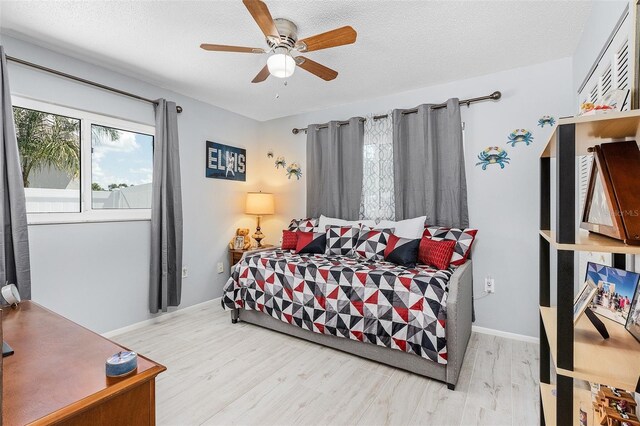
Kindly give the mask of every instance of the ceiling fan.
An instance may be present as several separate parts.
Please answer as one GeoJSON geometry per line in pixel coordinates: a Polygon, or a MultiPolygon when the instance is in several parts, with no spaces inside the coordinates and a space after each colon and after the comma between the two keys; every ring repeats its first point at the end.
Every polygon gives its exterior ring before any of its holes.
{"type": "Polygon", "coordinates": [[[243,0],[244,4],[264,34],[268,49],[212,44],[200,44],[201,48],[208,51],[235,52],[259,54],[270,53],[267,63],[251,82],[256,83],[264,81],[270,75],[280,78],[286,78],[291,76],[297,66],[327,81],[335,79],[339,75],[336,71],[300,55],[293,57],[292,52],[309,52],[354,43],[358,34],[352,27],[346,26],[300,40],[298,39],[297,26],[289,20],[280,18],[273,19],[266,4],[259,0],[243,0]]]}

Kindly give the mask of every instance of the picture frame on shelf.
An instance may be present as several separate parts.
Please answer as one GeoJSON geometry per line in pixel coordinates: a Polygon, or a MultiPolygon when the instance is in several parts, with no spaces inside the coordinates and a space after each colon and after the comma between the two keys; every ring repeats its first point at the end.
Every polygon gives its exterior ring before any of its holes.
{"type": "Polygon", "coordinates": [[[573,312],[574,324],[576,324],[587,308],[593,299],[598,289],[597,285],[588,276],[587,279],[583,285],[580,291],[574,300],[574,307],[573,312]]]}
{"type": "Polygon", "coordinates": [[[244,236],[236,236],[234,240],[234,249],[237,250],[243,250],[244,248],[244,236]]]}
{"type": "Polygon", "coordinates": [[[627,322],[632,301],[637,292],[640,274],[591,262],[587,263],[587,279],[591,279],[595,283],[597,290],[591,306],[593,312],[601,316],[625,326],[627,322]]]}
{"type": "Polygon", "coordinates": [[[640,342],[640,286],[637,286],[635,294],[632,302],[630,306],[629,312],[625,326],[625,328],[634,338],[640,342]]]}

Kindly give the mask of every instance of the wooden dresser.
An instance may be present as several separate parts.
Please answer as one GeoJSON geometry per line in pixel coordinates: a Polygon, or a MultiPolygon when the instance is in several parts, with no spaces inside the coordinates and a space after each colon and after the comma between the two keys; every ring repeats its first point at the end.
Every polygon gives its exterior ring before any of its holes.
{"type": "Polygon", "coordinates": [[[109,379],[105,376],[105,361],[110,355],[126,349],[33,302],[25,301],[16,309],[5,308],[2,312],[2,323],[5,341],[11,345],[16,353],[3,359],[3,425],[41,425],[50,424],[73,425],[155,425],[155,377],[167,368],[139,355],[137,371],[123,378],[109,379]]]}

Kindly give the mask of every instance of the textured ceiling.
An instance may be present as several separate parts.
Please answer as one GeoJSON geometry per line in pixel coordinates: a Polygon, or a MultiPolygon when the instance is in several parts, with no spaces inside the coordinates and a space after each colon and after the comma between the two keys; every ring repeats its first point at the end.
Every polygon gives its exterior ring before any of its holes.
{"type": "Polygon", "coordinates": [[[356,44],[305,54],[310,58],[340,72],[336,80],[327,83],[299,68],[283,87],[283,80],[270,77],[264,84],[249,83],[266,62],[266,55],[208,52],[198,48],[202,42],[257,47],[266,46],[262,34],[240,0],[228,1],[2,1],[0,24],[3,31],[54,47],[66,53],[139,77],[184,94],[259,120],[266,120],[412,89],[542,62],[572,55],[591,9],[591,2],[538,1],[442,2],[420,1],[289,1],[267,0],[272,16],[291,19],[298,25],[301,38],[350,24],[358,33],[356,44]]]}

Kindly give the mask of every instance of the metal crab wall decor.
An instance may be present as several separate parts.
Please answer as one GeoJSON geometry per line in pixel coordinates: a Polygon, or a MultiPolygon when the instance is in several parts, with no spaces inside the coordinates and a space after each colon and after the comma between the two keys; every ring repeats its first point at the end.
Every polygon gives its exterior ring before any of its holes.
{"type": "Polygon", "coordinates": [[[286,173],[288,177],[290,180],[292,176],[296,176],[297,180],[299,180],[302,174],[301,167],[296,163],[291,163],[286,169],[286,173]]]}
{"type": "Polygon", "coordinates": [[[478,158],[481,162],[476,163],[476,166],[482,166],[482,170],[486,170],[488,165],[495,164],[499,164],[501,169],[505,169],[505,164],[509,164],[510,159],[506,151],[499,147],[488,147],[484,150],[479,153],[478,158]]]}
{"type": "Polygon", "coordinates": [[[279,156],[276,158],[275,165],[276,169],[279,169],[280,167],[285,168],[286,166],[285,156],[279,156]]]}
{"type": "Polygon", "coordinates": [[[527,146],[531,144],[534,138],[532,134],[529,130],[523,129],[517,129],[509,134],[507,143],[510,143],[512,147],[515,147],[516,143],[524,142],[527,146]]]}
{"type": "Polygon", "coordinates": [[[273,149],[269,149],[271,150],[268,150],[267,154],[267,158],[273,158],[274,156],[274,154],[273,149]]]}
{"type": "Polygon", "coordinates": [[[547,123],[550,127],[554,127],[556,121],[554,117],[547,115],[543,115],[538,121],[538,126],[542,128],[544,128],[547,123]]]}

